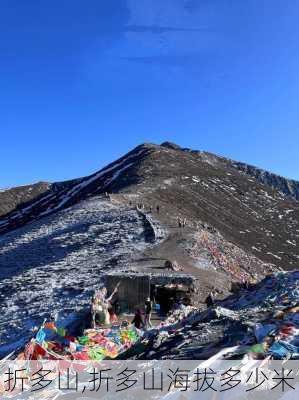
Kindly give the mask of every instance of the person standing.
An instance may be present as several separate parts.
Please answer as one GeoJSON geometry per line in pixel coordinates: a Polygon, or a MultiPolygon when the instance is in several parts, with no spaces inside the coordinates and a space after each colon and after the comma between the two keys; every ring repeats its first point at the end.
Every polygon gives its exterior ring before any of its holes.
{"type": "Polygon", "coordinates": [[[137,309],[135,313],[134,317],[132,321],[132,324],[134,324],[134,326],[138,329],[144,328],[145,324],[144,323],[140,309],[137,309]]]}
{"type": "Polygon", "coordinates": [[[213,307],[214,305],[214,295],[212,290],[207,297],[205,301],[207,308],[213,307]]]}
{"type": "Polygon", "coordinates": [[[182,226],[182,221],[180,217],[177,217],[178,227],[181,228],[182,226]]]}
{"type": "Polygon", "coordinates": [[[112,293],[108,298],[107,293],[107,288],[103,287],[94,294],[92,304],[92,312],[93,326],[95,326],[97,321],[95,320],[98,320],[99,325],[109,325],[110,323],[110,315],[109,311],[112,307],[111,305],[111,301],[113,297],[116,293],[120,284],[120,281],[116,286],[112,293]]]}
{"type": "Polygon", "coordinates": [[[149,296],[146,300],[145,305],[145,325],[146,329],[151,328],[152,326],[151,320],[152,306],[152,302],[149,296]]]}

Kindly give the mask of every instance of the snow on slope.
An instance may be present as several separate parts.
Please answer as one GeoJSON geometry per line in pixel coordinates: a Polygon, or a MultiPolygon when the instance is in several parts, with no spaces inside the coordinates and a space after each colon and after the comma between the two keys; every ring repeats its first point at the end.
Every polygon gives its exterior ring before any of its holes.
{"type": "Polygon", "coordinates": [[[41,323],[43,319],[58,312],[60,318],[68,318],[73,312],[87,309],[92,291],[99,285],[103,272],[112,268],[128,267],[130,258],[138,251],[149,245],[146,241],[143,218],[135,210],[121,209],[98,197],[93,197],[70,208],[51,215],[2,236],[0,242],[0,356],[12,348],[6,345],[13,343],[22,343],[30,337],[30,329],[41,323]]]}
{"type": "Polygon", "coordinates": [[[144,147],[140,150],[136,149],[127,155],[100,170],[94,174],[87,177],[69,181],[67,185],[63,186],[59,183],[52,186],[59,185],[60,189],[55,190],[38,197],[36,201],[31,202],[28,206],[22,207],[5,216],[0,222],[0,232],[5,232],[21,225],[25,217],[25,222],[45,216],[62,209],[76,202],[76,198],[81,200],[84,196],[84,191],[89,188],[92,192],[91,186],[95,185],[98,193],[101,191],[104,192],[108,186],[114,182],[122,173],[128,169],[147,151],[144,147]]]}

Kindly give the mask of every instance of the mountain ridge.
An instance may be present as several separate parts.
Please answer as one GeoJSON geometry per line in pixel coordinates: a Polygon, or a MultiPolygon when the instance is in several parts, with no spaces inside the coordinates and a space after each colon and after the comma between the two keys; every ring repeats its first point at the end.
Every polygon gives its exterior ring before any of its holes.
{"type": "Polygon", "coordinates": [[[294,179],[288,178],[276,173],[272,172],[260,167],[247,163],[235,160],[214,154],[209,152],[197,150],[193,150],[189,148],[183,148],[176,144],[171,142],[162,142],[161,146],[167,147],[176,150],[195,152],[203,153],[218,157],[218,158],[228,162],[234,167],[242,172],[255,178],[262,183],[266,184],[271,187],[279,190],[283,193],[299,201],[299,181],[294,179]]]}
{"type": "Polygon", "coordinates": [[[273,173],[264,169],[248,164],[231,160],[233,166],[239,170],[255,178],[261,182],[281,191],[283,193],[289,196],[294,198],[295,200],[299,200],[299,181],[281,176],[281,175],[273,173]]]}
{"type": "MultiPolygon", "coordinates": [[[[147,149],[154,149],[160,146],[168,149],[193,153],[204,154],[230,164],[239,171],[255,178],[260,182],[278,190],[296,200],[299,200],[299,181],[289,178],[283,176],[254,165],[224,157],[210,152],[186,148],[169,141],[165,141],[159,145],[148,143],[142,143],[126,154],[128,155],[138,149],[144,148],[147,149]]],[[[79,178],[75,178],[64,181],[52,182],[41,181],[31,184],[22,185],[5,189],[0,189],[0,218],[10,213],[20,206],[26,204],[46,191],[49,190],[57,191],[64,186],[84,180],[104,170],[119,160],[123,159],[127,155],[124,155],[117,160],[110,163],[106,166],[92,174],[79,178]]]]}
{"type": "Polygon", "coordinates": [[[272,185],[265,183],[255,169],[243,170],[239,163],[207,152],[183,148],[171,142],[165,142],[160,145],[145,143],[140,145],[95,173],[86,177],[51,184],[46,190],[24,204],[20,204],[8,214],[0,216],[0,234],[16,229],[30,222],[67,208],[87,198],[108,193],[122,198],[123,203],[130,204],[144,203],[152,207],[159,203],[166,213],[169,209],[169,221],[175,225],[179,216],[195,223],[204,223],[223,234],[226,239],[254,254],[265,262],[274,264],[281,268],[293,268],[298,262],[299,256],[296,251],[299,208],[299,202],[281,191],[281,185],[276,188],[275,181],[272,185]]]}

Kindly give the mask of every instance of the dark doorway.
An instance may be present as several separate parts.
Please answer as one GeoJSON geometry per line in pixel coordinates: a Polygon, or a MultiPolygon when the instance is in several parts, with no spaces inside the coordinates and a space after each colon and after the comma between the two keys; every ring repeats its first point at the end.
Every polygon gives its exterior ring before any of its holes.
{"type": "Polygon", "coordinates": [[[151,285],[151,296],[154,301],[160,305],[160,312],[161,316],[165,316],[172,310],[179,306],[181,304],[187,305],[191,303],[189,294],[187,290],[179,285],[180,286],[172,285],[151,285]]]}

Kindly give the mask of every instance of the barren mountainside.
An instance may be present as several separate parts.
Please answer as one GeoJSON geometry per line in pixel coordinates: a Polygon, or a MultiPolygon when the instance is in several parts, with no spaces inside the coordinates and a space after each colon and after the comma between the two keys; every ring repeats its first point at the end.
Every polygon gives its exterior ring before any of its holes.
{"type": "Polygon", "coordinates": [[[20,205],[23,205],[25,202],[30,201],[51,188],[51,184],[44,182],[38,182],[38,183],[30,185],[21,186],[13,188],[6,189],[0,190],[0,216],[7,214],[12,211],[20,205]]]}
{"type": "Polygon", "coordinates": [[[160,272],[166,260],[176,261],[180,267],[180,272],[193,275],[197,283],[197,299],[199,306],[212,288],[217,290],[220,298],[227,296],[231,288],[231,283],[254,278],[262,279],[268,273],[282,269],[289,270],[298,270],[299,203],[284,186],[291,188],[283,179],[250,167],[246,168],[230,160],[210,153],[181,148],[171,143],[165,143],[161,145],[143,144],[101,170],[89,176],[69,181],[50,184],[39,184],[0,192],[0,306],[5,311],[0,318],[1,352],[6,353],[17,344],[22,344],[30,335],[30,329],[54,312],[59,314],[61,319],[68,319],[73,313],[86,310],[93,289],[99,284],[104,273],[108,271],[160,272]]]}
{"type": "Polygon", "coordinates": [[[239,162],[234,162],[233,160],[232,165],[241,171],[245,172],[247,174],[252,176],[257,179],[257,180],[274,188],[289,196],[293,197],[294,199],[299,200],[299,182],[295,180],[285,178],[281,176],[275,174],[268,171],[263,170],[254,166],[239,162]]]}
{"type": "MultiPolygon", "coordinates": [[[[63,183],[48,185],[48,190],[44,185],[36,191],[36,195],[28,199],[28,195],[24,196],[25,204],[21,204],[20,199],[12,200],[12,204],[19,204],[14,210],[0,218],[0,232],[5,232],[18,227],[28,222],[45,216],[72,205],[91,196],[107,192],[120,196],[125,203],[131,200],[153,205],[159,204],[161,209],[160,218],[167,217],[168,222],[176,224],[178,215],[185,218],[194,225],[201,222],[220,232],[227,239],[266,262],[272,263],[282,268],[291,269],[298,265],[299,256],[297,250],[299,203],[289,196],[291,189],[294,196],[296,188],[279,177],[269,173],[263,173],[244,164],[234,163],[227,159],[209,153],[180,148],[170,143],[165,143],[161,146],[148,144],[141,145],[123,157],[91,176],[63,183]]],[[[1,205],[4,198],[0,197],[1,205]]]]}

